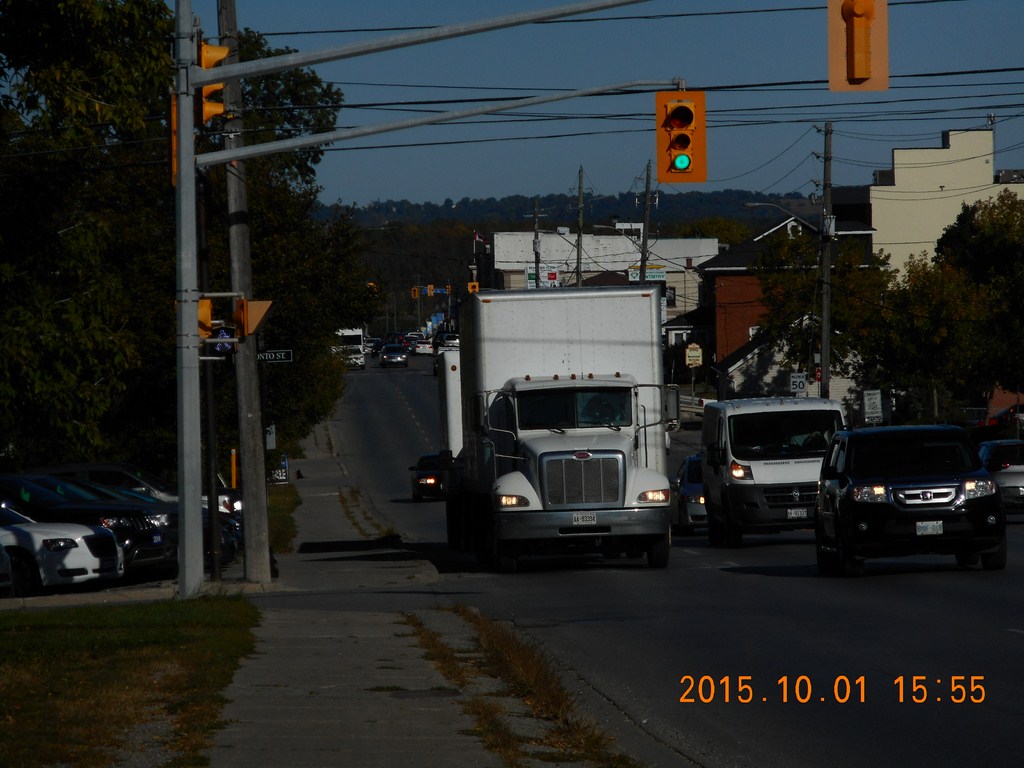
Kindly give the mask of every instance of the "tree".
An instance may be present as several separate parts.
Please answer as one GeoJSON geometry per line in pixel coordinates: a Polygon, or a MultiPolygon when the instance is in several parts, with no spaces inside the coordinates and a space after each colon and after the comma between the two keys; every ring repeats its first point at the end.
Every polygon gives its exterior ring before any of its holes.
{"type": "Polygon", "coordinates": [[[937,243],[935,260],[937,264],[959,268],[974,282],[986,288],[988,303],[983,314],[987,319],[987,333],[978,339],[984,363],[979,372],[979,385],[990,391],[996,384],[1018,392],[1024,385],[1024,360],[1013,348],[1024,333],[1024,322],[1020,309],[1024,304],[1024,198],[1004,189],[996,198],[965,205],[954,223],[946,229],[937,243]]]}

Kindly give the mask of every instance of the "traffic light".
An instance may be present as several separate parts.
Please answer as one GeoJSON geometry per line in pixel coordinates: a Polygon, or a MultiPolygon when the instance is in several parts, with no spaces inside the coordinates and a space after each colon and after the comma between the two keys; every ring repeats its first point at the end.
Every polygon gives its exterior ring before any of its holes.
{"type": "Polygon", "coordinates": [[[410,293],[412,299],[418,299],[420,295],[420,290],[418,286],[412,286],[410,293]]]}
{"type": "Polygon", "coordinates": [[[656,92],[657,172],[658,181],[663,183],[704,182],[707,178],[706,147],[705,93],[701,91],[676,91],[656,92]]]}
{"type": "Polygon", "coordinates": [[[479,282],[475,281],[467,282],[467,293],[474,293],[479,291],[479,282]]]}
{"type": "Polygon", "coordinates": [[[210,338],[213,332],[212,307],[212,300],[208,299],[199,299],[198,304],[198,322],[199,334],[201,338],[210,338]]]}
{"type": "Polygon", "coordinates": [[[879,91],[888,89],[888,29],[887,0],[828,0],[828,18],[829,88],[833,91],[879,91]]]}
{"type": "MultiPolygon", "coordinates": [[[[195,117],[196,127],[200,127],[215,117],[222,115],[225,111],[225,104],[221,101],[209,101],[210,97],[214,94],[223,91],[225,83],[214,83],[202,86],[201,92],[195,102],[195,117]]],[[[197,58],[200,66],[204,69],[213,68],[227,57],[230,52],[229,48],[225,46],[210,45],[200,40],[197,58]]]]}
{"type": "Polygon", "coordinates": [[[427,290],[427,294],[428,298],[433,296],[435,291],[434,286],[433,284],[429,284],[426,286],[427,290]]]}
{"type": "Polygon", "coordinates": [[[273,303],[273,301],[238,299],[235,304],[232,320],[236,324],[240,339],[254,334],[258,331],[273,303]]]}

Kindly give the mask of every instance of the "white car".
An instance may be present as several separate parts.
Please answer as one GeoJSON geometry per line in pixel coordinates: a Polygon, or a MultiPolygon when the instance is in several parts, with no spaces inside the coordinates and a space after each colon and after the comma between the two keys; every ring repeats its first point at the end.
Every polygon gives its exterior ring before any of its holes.
{"type": "Polygon", "coordinates": [[[414,350],[414,354],[421,355],[419,354],[427,355],[432,354],[433,348],[431,340],[425,338],[416,340],[414,350]]]}
{"type": "Polygon", "coordinates": [[[75,585],[98,579],[117,579],[124,575],[124,558],[123,551],[111,530],[102,527],[56,522],[38,523],[0,504],[0,542],[10,558],[12,574],[11,596],[23,596],[36,594],[44,588],[75,585]]]}

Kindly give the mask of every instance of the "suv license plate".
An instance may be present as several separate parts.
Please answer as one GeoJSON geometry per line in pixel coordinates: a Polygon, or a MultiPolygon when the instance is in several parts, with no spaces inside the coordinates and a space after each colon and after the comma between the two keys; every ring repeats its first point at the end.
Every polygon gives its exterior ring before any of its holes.
{"type": "Polygon", "coordinates": [[[921,536],[930,535],[941,535],[943,532],[943,523],[940,519],[939,521],[921,521],[916,523],[916,533],[921,536]]]}
{"type": "Polygon", "coordinates": [[[596,513],[573,513],[572,522],[573,526],[582,525],[592,525],[596,524],[596,513]]]}
{"type": "Polygon", "coordinates": [[[791,520],[798,519],[807,519],[809,515],[807,508],[787,508],[787,519],[791,520]]]}

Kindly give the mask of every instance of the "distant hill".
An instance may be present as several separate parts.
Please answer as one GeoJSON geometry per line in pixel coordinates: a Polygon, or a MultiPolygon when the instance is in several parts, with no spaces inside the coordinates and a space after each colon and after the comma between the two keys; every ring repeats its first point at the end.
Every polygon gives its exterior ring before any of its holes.
{"type": "MultiPolygon", "coordinates": [[[[501,198],[446,200],[440,203],[414,203],[404,200],[379,201],[354,209],[356,223],[365,228],[374,228],[396,223],[422,225],[443,221],[457,222],[482,231],[519,231],[532,229],[535,207],[539,208],[541,229],[550,230],[559,227],[577,228],[579,196],[564,194],[552,194],[538,197],[516,196],[501,198]]],[[[743,207],[750,202],[771,203],[813,222],[820,217],[820,204],[796,193],[769,195],[743,190],[668,192],[660,190],[652,195],[650,221],[653,232],[663,226],[684,224],[715,217],[747,221],[762,221],[780,218],[782,211],[769,207],[753,209],[743,207]]],[[[641,192],[606,196],[584,195],[583,216],[585,230],[594,224],[611,225],[614,221],[638,222],[643,220],[641,192]]]]}

